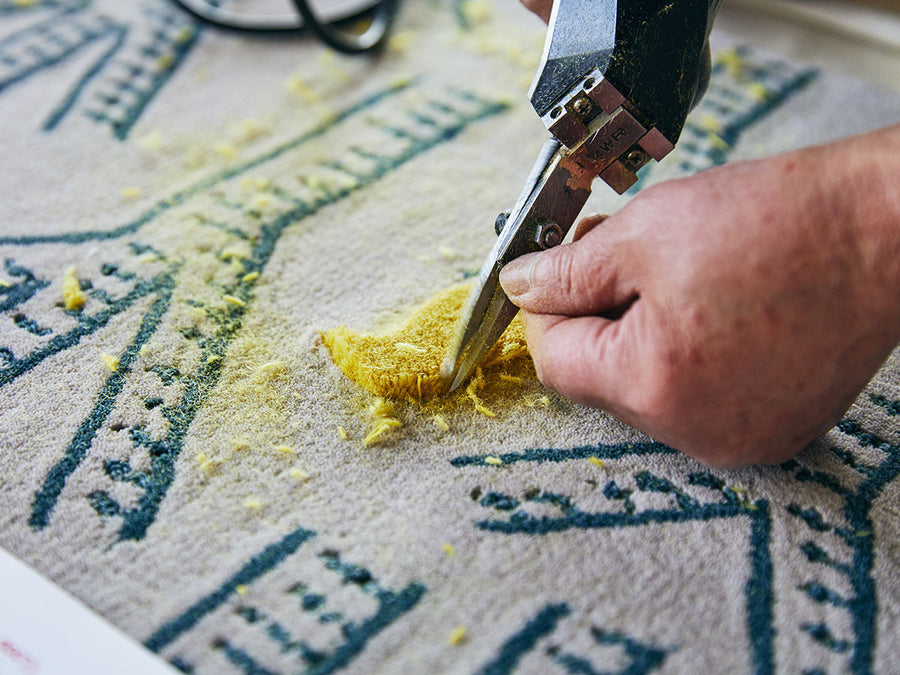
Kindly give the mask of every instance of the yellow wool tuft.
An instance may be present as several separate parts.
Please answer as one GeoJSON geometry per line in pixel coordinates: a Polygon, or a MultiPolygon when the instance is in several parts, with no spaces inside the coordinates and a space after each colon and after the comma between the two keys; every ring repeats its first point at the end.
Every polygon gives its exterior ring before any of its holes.
{"type": "Polygon", "coordinates": [[[62,285],[62,290],[64,303],[66,310],[81,310],[84,306],[86,302],[86,297],[81,287],[75,267],[69,267],[64,274],[62,285]]]}
{"type": "Polygon", "coordinates": [[[446,432],[450,430],[450,426],[443,416],[439,414],[435,414],[432,419],[437,427],[446,432]]]}
{"type": "Polygon", "coordinates": [[[188,26],[184,26],[177,31],[174,36],[174,39],[177,44],[183,44],[188,42],[196,34],[193,28],[188,26]]]}
{"type": "Polygon", "coordinates": [[[462,626],[456,626],[452,631],[448,639],[448,643],[452,646],[456,646],[463,642],[465,638],[466,634],[466,628],[462,626]]]}
{"type": "Polygon", "coordinates": [[[365,438],[363,442],[365,446],[373,445],[382,441],[382,437],[393,429],[398,428],[402,426],[402,422],[396,419],[390,418],[382,418],[377,420],[372,428],[365,438]]]}
{"type": "Polygon", "coordinates": [[[382,442],[387,434],[393,430],[402,427],[402,422],[394,417],[395,413],[393,405],[382,398],[377,398],[370,406],[369,411],[374,418],[373,426],[363,441],[364,446],[369,446],[382,442]]]}
{"type": "Polygon", "coordinates": [[[250,444],[248,440],[244,438],[231,438],[229,442],[233,451],[237,452],[238,451],[248,450],[250,448],[250,444]]]}
{"type": "Polygon", "coordinates": [[[310,477],[308,473],[302,469],[296,468],[292,468],[289,472],[290,476],[301,482],[306,481],[310,477]]]}
{"type": "Polygon", "coordinates": [[[771,95],[764,84],[753,82],[748,87],[748,94],[756,101],[763,102],[769,99],[771,95]]]}
{"type": "Polygon", "coordinates": [[[223,143],[219,143],[214,148],[215,152],[225,158],[230,160],[238,158],[238,150],[232,145],[223,143]]]}
{"type": "Polygon", "coordinates": [[[199,470],[202,474],[213,474],[221,463],[220,459],[208,456],[205,452],[200,452],[194,457],[199,470]]]}
{"type": "Polygon", "coordinates": [[[740,78],[743,74],[744,67],[745,63],[743,57],[734,48],[722,50],[717,54],[717,61],[722,64],[728,73],[735,78],[740,78]]]}
{"type": "MultiPolygon", "coordinates": [[[[440,369],[450,343],[456,322],[470,291],[470,285],[458,285],[441,292],[424,305],[406,322],[380,333],[358,333],[344,326],[323,333],[322,337],[336,364],[344,374],[375,395],[395,399],[430,400],[444,393],[445,384],[440,377],[440,369]]],[[[480,412],[487,415],[494,414],[481,403],[477,393],[485,387],[485,375],[492,370],[499,370],[498,366],[529,362],[523,324],[516,318],[482,362],[484,372],[473,390],[465,390],[480,412]]]]}
{"type": "Polygon", "coordinates": [[[262,501],[257,497],[253,496],[249,496],[243,500],[243,506],[252,511],[257,512],[261,510],[263,505],[262,501]]]}
{"type": "Polygon", "coordinates": [[[152,151],[159,150],[163,144],[163,137],[159,131],[153,131],[137,139],[136,143],[138,147],[146,151],[152,151]]]}
{"type": "Polygon", "coordinates": [[[100,357],[110,372],[117,372],[119,365],[119,361],[116,357],[106,353],[101,353],[100,357]]]}
{"type": "Polygon", "coordinates": [[[161,71],[166,70],[171,68],[175,65],[176,61],[175,55],[170,52],[162,53],[156,60],[157,69],[161,71]]]}
{"type": "Polygon", "coordinates": [[[491,19],[492,9],[491,4],[482,0],[465,0],[461,5],[461,11],[464,17],[471,23],[482,23],[491,19]]]}

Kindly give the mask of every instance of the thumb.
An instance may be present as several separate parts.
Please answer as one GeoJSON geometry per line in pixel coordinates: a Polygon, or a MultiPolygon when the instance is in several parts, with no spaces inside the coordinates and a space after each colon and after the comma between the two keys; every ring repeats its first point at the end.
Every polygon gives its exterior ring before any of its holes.
{"type": "Polygon", "coordinates": [[[637,421],[632,412],[631,398],[638,373],[635,369],[633,320],[612,321],[596,316],[568,317],[524,312],[522,316],[525,324],[528,345],[540,381],[549,388],[578,403],[605,410],[622,421],[632,424],[637,421]]]}
{"type": "Polygon", "coordinates": [[[500,282],[509,299],[520,308],[533,313],[572,316],[603,315],[625,307],[637,297],[637,291],[630,283],[626,283],[623,274],[620,248],[607,246],[602,241],[602,232],[595,230],[577,241],[540,252],[527,254],[508,263],[500,272],[500,282]]]}

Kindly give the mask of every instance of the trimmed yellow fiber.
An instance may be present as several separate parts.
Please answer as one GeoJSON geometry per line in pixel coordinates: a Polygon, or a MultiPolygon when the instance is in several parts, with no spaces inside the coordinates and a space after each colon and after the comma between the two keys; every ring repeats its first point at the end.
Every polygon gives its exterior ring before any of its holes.
{"type": "Polygon", "coordinates": [[[62,291],[65,308],[68,310],[79,310],[83,308],[86,302],[86,297],[80,286],[80,281],[77,275],[75,266],[65,269],[62,285],[62,291]]]}
{"type": "Polygon", "coordinates": [[[466,634],[466,628],[462,626],[456,626],[451,632],[448,638],[448,643],[452,646],[456,646],[460,644],[464,641],[466,634]]]}
{"type": "MultiPolygon", "coordinates": [[[[457,319],[470,291],[470,286],[466,284],[447,288],[425,304],[404,323],[379,333],[358,333],[344,326],[323,333],[322,337],[336,364],[344,374],[375,395],[395,399],[430,400],[444,393],[444,384],[440,377],[440,368],[447,351],[457,319]]],[[[490,371],[504,370],[515,362],[527,363],[528,357],[523,324],[516,318],[484,360],[477,376],[465,390],[480,412],[492,416],[493,412],[483,405],[478,394],[485,386],[485,375],[490,371]]]]}

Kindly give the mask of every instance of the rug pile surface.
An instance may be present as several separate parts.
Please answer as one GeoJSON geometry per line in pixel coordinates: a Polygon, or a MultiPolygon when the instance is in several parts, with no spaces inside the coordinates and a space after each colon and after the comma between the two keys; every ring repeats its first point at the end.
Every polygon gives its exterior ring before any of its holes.
{"type": "MultiPolygon", "coordinates": [[[[531,373],[482,401],[493,417],[469,403],[429,407],[403,400],[392,405],[393,426],[376,443],[364,444],[379,416],[377,401],[334,366],[320,333],[343,325],[366,332],[395,324],[443,289],[472,277],[492,244],[494,215],[512,204],[546,135],[525,96],[543,43],[543,26],[515,2],[407,2],[389,49],[378,58],[336,56],[311,39],[259,40],[202,27],[163,0],[128,3],[0,0],[0,420],[0,544],[178,668],[195,673],[325,673],[890,672],[900,660],[900,480],[900,360],[891,357],[837,427],[784,466],[712,471],[598,411],[579,407],[541,388],[531,373]]],[[[671,156],[646,170],[638,186],[861,131],[897,120],[900,97],[713,33],[715,61],[710,89],[671,156]]],[[[626,202],[598,183],[587,210],[613,211],[626,202]]]]}

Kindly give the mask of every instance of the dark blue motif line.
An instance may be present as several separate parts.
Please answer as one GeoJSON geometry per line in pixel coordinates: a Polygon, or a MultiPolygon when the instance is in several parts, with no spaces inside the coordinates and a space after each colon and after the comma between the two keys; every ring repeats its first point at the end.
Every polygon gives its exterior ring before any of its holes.
{"type": "MultiPolygon", "coordinates": [[[[784,463],[781,468],[791,473],[794,479],[819,485],[842,498],[844,502],[843,514],[846,522],[846,527],[835,527],[812,515],[813,511],[792,505],[789,511],[802,518],[813,532],[823,531],[835,533],[852,551],[851,560],[837,559],[812,541],[806,541],[799,547],[811,563],[824,565],[844,576],[852,589],[850,597],[842,597],[823,584],[811,581],[798,588],[816,602],[825,602],[850,612],[853,640],[836,639],[826,623],[807,623],[800,627],[816,642],[838,653],[849,652],[848,672],[861,675],[873,672],[874,653],[877,640],[878,594],[873,575],[875,538],[871,511],[874,503],[888,485],[900,477],[900,446],[889,443],[854,420],[847,418],[838,423],[837,429],[863,447],[873,448],[882,454],[882,461],[861,465],[853,452],[833,452],[846,466],[860,473],[865,478],[854,489],[834,475],[821,470],[811,470],[795,459],[784,463]]],[[[879,395],[870,399],[890,417],[900,403],[879,395]]]]}
{"type": "Polygon", "coordinates": [[[98,122],[109,124],[116,138],[124,140],[149,104],[154,100],[192,50],[203,28],[187,18],[176,14],[167,6],[163,11],[151,5],[142,8],[144,23],[128,25],[98,13],[92,7],[93,2],[41,3],[42,6],[57,8],[51,16],[17,31],[0,41],[0,57],[12,72],[0,80],[0,91],[29,78],[38,72],[62,63],[91,44],[108,40],[112,43],[81,76],[50,114],[42,126],[45,131],[52,131],[69,115],[86,90],[116,61],[123,63],[126,80],[113,83],[120,91],[110,96],[100,96],[100,109],[88,109],[86,115],[98,122]],[[123,92],[128,92],[130,102],[122,108],[116,108],[123,92]],[[148,74],[149,84],[135,85],[140,74],[148,74]],[[139,35],[149,31],[151,36],[148,44],[142,44],[139,35]],[[15,55],[26,51],[29,55],[23,59],[15,55]]]}
{"type": "Polygon", "coordinates": [[[535,648],[538,641],[554,631],[561,620],[570,614],[570,608],[564,603],[548,605],[541,610],[521,629],[507,639],[500,649],[496,657],[479,671],[479,675],[507,675],[513,672],[521,659],[535,648]]]}
{"type": "MultiPolygon", "coordinates": [[[[11,360],[6,366],[0,369],[0,388],[33,369],[47,358],[72,347],[79,343],[82,338],[89,335],[106,326],[112,318],[131,307],[137,300],[159,291],[171,283],[170,274],[164,274],[149,281],[138,281],[132,290],[123,296],[110,302],[108,307],[92,315],[78,314],[79,324],[67,333],[56,336],[24,357],[11,360]]],[[[42,281],[42,287],[49,285],[42,281]]],[[[0,312],[5,308],[0,304],[0,312]]]]}
{"type": "MultiPolygon", "coordinates": [[[[538,491],[526,495],[526,501],[547,503],[556,506],[563,514],[559,517],[533,517],[523,510],[512,511],[506,520],[482,520],[475,524],[480,529],[509,535],[520,534],[539,536],[571,529],[587,529],[637,527],[650,524],[707,521],[745,516],[750,520],[750,574],[745,589],[747,624],[752,662],[756,673],[774,673],[774,619],[773,570],[770,551],[771,525],[770,507],[766,500],[743,502],[737,494],[721,485],[709,474],[692,474],[691,483],[721,491],[724,502],[703,504],[687,495],[670,482],[643,471],[637,475],[638,489],[673,494],[679,508],[647,510],[635,513],[633,508],[628,508],[630,491],[619,490],[612,481],[604,492],[611,499],[625,499],[625,512],[583,512],[569,497],[538,491]]],[[[617,446],[606,446],[608,457],[627,456],[630,443],[617,446]]],[[[518,501],[508,506],[489,499],[488,506],[507,512],[519,506],[518,501]]],[[[591,455],[580,450],[577,458],[591,455]]]]}
{"type": "MultiPolygon", "coordinates": [[[[114,480],[123,479],[143,491],[136,507],[123,507],[105,491],[94,491],[88,497],[100,516],[121,518],[123,523],[119,531],[119,540],[141,540],[154,521],[163,500],[175,477],[174,463],[181,452],[190,426],[218,381],[228,346],[241,324],[241,319],[252,299],[252,283],[241,282],[228,291],[242,302],[211,316],[219,325],[213,336],[193,335],[184,337],[195,340],[202,351],[200,372],[180,378],[185,392],[180,403],[162,411],[169,423],[166,437],[160,440],[150,439],[141,428],[131,428],[131,438],[136,448],[145,447],[151,455],[151,473],[137,476],[129,469],[111,468],[106,472],[114,480]]],[[[244,265],[247,272],[262,272],[285,229],[361,188],[371,184],[417,156],[455,137],[471,123],[504,111],[505,105],[479,99],[480,110],[463,114],[432,137],[410,144],[396,156],[383,158],[363,181],[326,194],[311,202],[301,202],[262,227],[257,241],[244,265]]],[[[42,489],[35,495],[30,523],[36,530],[46,527],[67,480],[84,459],[96,433],[113,408],[124,382],[112,377],[95,409],[83,423],[64,456],[49,472],[42,489]]],[[[159,303],[159,316],[153,316],[154,327],[168,308],[169,296],[159,303]]],[[[297,146],[302,141],[296,140],[265,156],[270,158],[297,146]]],[[[264,160],[257,160],[241,167],[242,172],[264,160]]],[[[381,95],[367,100],[378,101],[381,95]]],[[[388,96],[393,89],[381,93],[388,96]]]]}
{"type": "MultiPolygon", "coordinates": [[[[75,471],[84,459],[98,431],[115,408],[116,400],[126,383],[126,377],[141,348],[156,331],[168,307],[174,287],[174,275],[164,273],[154,285],[156,297],[151,307],[144,317],[135,338],[122,355],[114,372],[109,375],[92,410],[80,425],[62,458],[50,470],[41,489],[35,494],[29,524],[32,528],[41,529],[45,527],[69,476],[75,471]]],[[[75,341],[82,336],[77,334],[75,341]]]]}
{"type": "MultiPolygon", "coordinates": [[[[241,603],[234,608],[234,613],[278,647],[280,653],[298,655],[305,667],[302,672],[313,675],[327,675],[343,669],[364,651],[369,642],[400,617],[412,609],[427,591],[422,584],[412,583],[398,591],[383,587],[367,568],[341,561],[339,552],[327,548],[317,556],[323,563],[325,569],[341,576],[342,585],[355,586],[357,590],[374,598],[378,606],[374,613],[360,621],[347,621],[340,626],[341,642],[329,651],[313,647],[305,640],[292,636],[285,624],[268,616],[265,610],[241,603]]],[[[299,528],[280,541],[267,547],[211,593],[195,603],[176,618],[164,624],[143,643],[154,651],[159,652],[196,627],[199,622],[222,606],[245,586],[258,581],[266,574],[280,565],[304,543],[315,536],[315,532],[299,528]]],[[[272,673],[277,672],[265,666],[248,650],[238,645],[239,636],[233,639],[218,637],[211,644],[212,649],[221,653],[227,661],[244,673],[272,673]]],[[[299,583],[286,590],[290,594],[302,594],[303,600],[299,608],[304,613],[317,612],[328,602],[324,595],[306,592],[308,584],[299,583]]],[[[341,613],[320,614],[320,624],[340,619],[341,613]]]]}
{"type": "Polygon", "coordinates": [[[520,462],[559,462],[596,457],[600,459],[619,459],[626,456],[640,456],[660,454],[675,454],[677,451],[663,444],[656,442],[642,442],[644,443],[604,444],[584,446],[568,449],[529,449],[519,452],[504,453],[497,455],[482,455],[460,456],[449,461],[454,467],[471,466],[492,466],[491,462],[485,461],[489,458],[499,458],[504,465],[512,464],[520,462]]]}
{"type": "MultiPolygon", "coordinates": [[[[592,626],[591,634],[595,643],[606,646],[622,645],[626,663],[614,675],[646,675],[661,667],[669,653],[675,649],[664,649],[648,644],[644,644],[620,632],[603,630],[592,626]]],[[[613,675],[613,671],[597,671],[588,660],[568,652],[559,652],[557,648],[549,648],[548,653],[571,675],[613,675]]]]}
{"type": "MultiPolygon", "coordinates": [[[[203,31],[202,25],[185,24],[185,29],[190,33],[186,39],[175,40],[174,47],[168,55],[171,59],[171,63],[157,69],[153,75],[149,86],[141,89],[136,101],[129,106],[124,116],[119,119],[111,120],[114,136],[120,140],[126,139],[133,126],[136,124],[147,105],[152,101],[173,76],[179,67],[185,62],[187,55],[191,52],[203,31]]],[[[119,87],[123,90],[128,87],[119,87]]]]}
{"type": "Polygon", "coordinates": [[[10,36],[0,40],[0,54],[24,44],[33,43],[30,50],[36,58],[32,64],[23,68],[4,79],[0,79],[0,92],[44,69],[55,65],[63,61],[86,45],[110,34],[119,27],[104,17],[100,16],[84,18],[79,16],[87,5],[81,4],[68,7],[63,7],[51,17],[19,31],[10,36]],[[64,21],[79,32],[79,40],[73,43],[55,42],[56,53],[51,55],[45,53],[37,47],[37,43],[53,42],[53,27],[64,21]]]}
{"type": "Polygon", "coordinates": [[[112,58],[121,50],[128,36],[128,29],[124,27],[114,27],[108,33],[116,37],[108,50],[102,54],[80,79],[47,118],[43,125],[43,131],[51,131],[69,114],[83,91],[96,76],[102,72],[112,58]]]}
{"type": "MultiPolygon", "coordinates": [[[[782,73],[784,64],[777,62],[766,63],[760,66],[747,62],[743,64],[743,69],[749,77],[747,84],[755,77],[764,80],[771,75],[778,79],[773,87],[766,87],[764,99],[746,107],[747,100],[740,100],[730,94],[726,78],[732,77],[722,60],[713,64],[710,87],[705,97],[688,119],[675,153],[684,157],[678,167],[686,174],[692,174],[700,170],[726,163],[732,151],[742,134],[787,101],[795,94],[811,84],[818,76],[818,71],[811,69],[802,69],[788,73],[782,73]],[[725,116],[720,129],[715,134],[720,142],[702,150],[692,138],[707,141],[712,132],[696,121],[709,109],[718,114],[714,117],[725,116]],[[716,103],[712,100],[718,95],[733,99],[726,104],[716,103]]],[[[640,173],[638,182],[627,193],[633,196],[647,183],[656,166],[652,163],[640,173]]],[[[738,59],[747,59],[748,49],[740,48],[736,50],[738,59]]]]}
{"type": "Polygon", "coordinates": [[[230,577],[214,591],[193,605],[176,618],[164,624],[144,641],[144,645],[153,651],[158,652],[195,626],[203,618],[220,607],[235,593],[238,586],[247,586],[278,566],[287,558],[299,549],[303,543],[315,536],[315,532],[302,528],[298,528],[284,537],[281,541],[270,545],[244,565],[241,569],[230,577]]]}
{"type": "Polygon", "coordinates": [[[572,529],[615,528],[641,526],[653,523],[667,523],[714,520],[746,515],[751,521],[750,556],[751,572],[745,587],[748,630],[754,673],[774,673],[774,602],[772,580],[773,571],[769,548],[771,520],[767,501],[761,500],[748,505],[738,504],[708,504],[681,510],[653,510],[636,513],[585,513],[572,507],[572,513],[562,518],[511,517],[509,521],[482,521],[477,524],[481,529],[506,533],[544,534],[572,529]]]}
{"type": "MultiPolygon", "coordinates": [[[[129,223],[109,230],[60,233],[55,235],[0,237],[0,245],[31,245],[47,243],[58,243],[77,244],[91,241],[116,239],[138,231],[170,209],[183,203],[188,199],[222,182],[252,170],[323,135],[339,123],[406,89],[410,82],[399,82],[365,98],[307,132],[254,159],[210,176],[158,203],[129,223]]],[[[496,103],[497,109],[493,112],[499,112],[504,106],[496,103]]]]}

